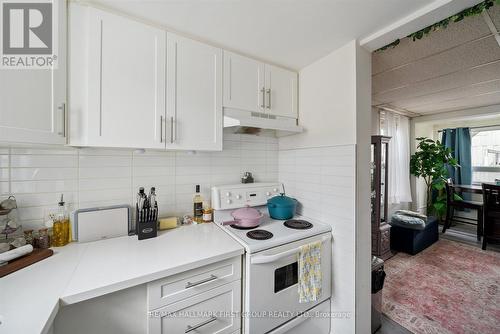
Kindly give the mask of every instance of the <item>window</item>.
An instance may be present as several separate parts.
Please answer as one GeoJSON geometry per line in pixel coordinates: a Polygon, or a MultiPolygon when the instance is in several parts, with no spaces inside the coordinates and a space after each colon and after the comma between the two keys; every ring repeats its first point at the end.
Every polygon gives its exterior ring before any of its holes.
{"type": "Polygon", "coordinates": [[[471,143],[472,163],[473,174],[472,179],[473,183],[494,182],[496,179],[500,179],[500,129],[486,130],[479,129],[471,131],[472,139],[471,143]]]}

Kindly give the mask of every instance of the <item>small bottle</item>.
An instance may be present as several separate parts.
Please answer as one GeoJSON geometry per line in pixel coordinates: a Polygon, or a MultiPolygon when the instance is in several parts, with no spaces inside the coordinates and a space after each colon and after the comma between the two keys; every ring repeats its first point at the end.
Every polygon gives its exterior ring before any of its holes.
{"type": "Polygon", "coordinates": [[[203,198],[200,193],[200,185],[196,185],[196,192],[193,198],[193,220],[197,223],[202,223],[203,221],[203,198]]]}
{"type": "Polygon", "coordinates": [[[61,195],[61,199],[58,205],[58,212],[54,220],[53,225],[53,231],[52,246],[56,247],[60,247],[65,245],[70,242],[70,226],[69,217],[62,194],[61,195]]]}
{"type": "Polygon", "coordinates": [[[203,223],[208,223],[212,222],[212,217],[213,211],[209,204],[207,203],[205,203],[203,207],[203,223]]]}

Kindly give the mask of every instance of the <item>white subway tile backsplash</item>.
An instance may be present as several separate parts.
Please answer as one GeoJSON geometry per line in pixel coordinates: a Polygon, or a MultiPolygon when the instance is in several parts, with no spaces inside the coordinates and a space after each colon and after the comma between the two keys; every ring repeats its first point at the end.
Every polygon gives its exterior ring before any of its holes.
{"type": "MultiPolygon", "coordinates": [[[[32,194],[17,194],[15,195],[18,207],[19,208],[33,207],[48,206],[52,206],[57,205],[60,199],[60,193],[34,193],[32,194]]],[[[76,197],[76,193],[70,192],[64,192],[64,201],[68,203],[73,203],[76,197]]]]}
{"type": "Polygon", "coordinates": [[[132,182],[131,178],[90,178],[88,179],[79,179],[78,186],[80,191],[97,190],[113,189],[122,188],[129,188],[132,186],[132,182]]]}
{"type": "Polygon", "coordinates": [[[288,150],[279,151],[278,165],[279,169],[279,180],[283,183],[288,194],[299,201],[298,212],[307,217],[327,222],[332,225],[333,229],[342,228],[340,222],[350,221],[349,225],[354,225],[355,181],[355,149],[354,145],[288,150]]]}
{"type": "Polygon", "coordinates": [[[218,184],[239,183],[243,171],[253,172],[256,181],[269,182],[278,180],[279,165],[278,144],[277,138],[262,135],[256,136],[235,134],[225,131],[224,151],[218,152],[177,152],[149,151],[143,152],[130,150],[112,149],[56,147],[0,147],[0,196],[4,198],[10,194],[14,194],[18,200],[21,223],[26,227],[37,228],[46,220],[48,214],[56,209],[60,194],[64,193],[66,202],[74,209],[121,204],[133,205],[138,187],[156,187],[161,216],[181,215],[192,212],[192,198],[196,184],[200,184],[202,193],[206,200],[210,200],[210,187],[218,184]]]}
{"type": "Polygon", "coordinates": [[[79,179],[94,178],[130,178],[132,174],[132,171],[130,167],[100,167],[97,166],[93,167],[83,167],[79,168],[79,179]]]}
{"type": "Polygon", "coordinates": [[[77,167],[78,160],[76,156],[68,155],[12,155],[10,161],[10,168],[23,167],[51,167],[55,168],[72,167],[77,167]]]}
{"type": "Polygon", "coordinates": [[[125,203],[130,204],[132,197],[130,192],[130,188],[123,187],[125,188],[108,189],[104,190],[79,190],[79,200],[82,202],[91,202],[102,201],[119,200],[126,199],[125,203]]]}
{"type": "Polygon", "coordinates": [[[0,168],[0,181],[8,181],[9,179],[9,169],[7,168],[0,168]]]}
{"type": "Polygon", "coordinates": [[[84,155],[79,157],[79,164],[80,168],[91,167],[99,166],[99,168],[104,167],[127,167],[131,165],[131,160],[129,156],[109,156],[93,155],[95,156],[89,155],[84,155]]]}
{"type": "Polygon", "coordinates": [[[9,155],[5,154],[0,154],[0,168],[8,168],[9,166],[9,155]]]}
{"type": "Polygon", "coordinates": [[[4,181],[0,181],[0,195],[8,194],[10,192],[9,187],[9,182],[4,181]]]}
{"type": "MultiPolygon", "coordinates": [[[[49,148],[39,147],[12,147],[10,154],[15,155],[28,155],[32,154],[37,155],[77,155],[78,151],[75,149],[67,147],[61,147],[57,148],[53,147],[49,148]]],[[[9,150],[6,147],[5,150],[9,150]]]]}
{"type": "Polygon", "coordinates": [[[154,176],[161,177],[175,175],[175,170],[176,170],[174,166],[170,167],[166,166],[133,166],[132,172],[134,177],[150,177],[154,176]]]}
{"type": "Polygon", "coordinates": [[[40,193],[55,192],[60,193],[76,191],[78,186],[78,181],[75,179],[69,179],[65,180],[53,180],[31,181],[11,181],[11,191],[13,194],[32,193],[40,193]]]}
{"type": "Polygon", "coordinates": [[[114,149],[92,148],[80,148],[82,149],[77,149],[80,156],[89,155],[94,155],[115,156],[127,156],[131,157],[133,153],[133,151],[125,149],[114,149]]]}
{"type": "Polygon", "coordinates": [[[53,167],[51,168],[11,168],[11,178],[10,176],[11,181],[19,181],[42,180],[55,180],[72,179],[76,179],[78,170],[77,168],[61,168],[53,167]]]}
{"type": "Polygon", "coordinates": [[[133,166],[160,167],[175,167],[175,155],[133,155],[133,166]]]}

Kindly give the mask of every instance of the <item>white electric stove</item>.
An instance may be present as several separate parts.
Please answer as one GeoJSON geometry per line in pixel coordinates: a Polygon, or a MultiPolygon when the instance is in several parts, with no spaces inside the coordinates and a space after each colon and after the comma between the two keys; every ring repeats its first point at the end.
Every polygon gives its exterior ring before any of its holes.
{"type": "Polygon", "coordinates": [[[267,207],[267,199],[280,194],[281,188],[280,183],[253,183],[218,186],[212,188],[212,206],[214,210],[214,222],[243,246],[247,250],[244,258],[243,317],[243,333],[253,334],[268,333],[310,333],[326,334],[330,332],[330,319],[326,317],[318,317],[314,315],[329,313],[330,309],[331,285],[331,229],[329,225],[296,215],[288,221],[270,219],[267,207]],[[298,256],[301,246],[321,240],[322,295],[317,301],[308,303],[299,303],[298,290],[298,256]],[[264,215],[259,226],[251,229],[244,229],[222,224],[222,222],[233,220],[231,214],[234,210],[246,206],[251,206],[261,211],[264,215]],[[312,314],[306,318],[305,314],[312,314]]]}
{"type": "Polygon", "coordinates": [[[221,225],[222,222],[233,220],[231,214],[232,210],[215,211],[214,222],[218,223],[224,230],[244,246],[247,253],[254,253],[320,234],[331,232],[331,227],[326,225],[298,215],[294,216],[286,225],[287,220],[275,220],[269,217],[267,206],[257,206],[256,208],[264,215],[259,226],[251,229],[245,229],[228,225],[224,226],[221,225]],[[297,225],[297,229],[292,227],[297,225]],[[266,232],[259,233],[261,230],[266,232]],[[264,233],[269,232],[270,234],[264,233]]]}

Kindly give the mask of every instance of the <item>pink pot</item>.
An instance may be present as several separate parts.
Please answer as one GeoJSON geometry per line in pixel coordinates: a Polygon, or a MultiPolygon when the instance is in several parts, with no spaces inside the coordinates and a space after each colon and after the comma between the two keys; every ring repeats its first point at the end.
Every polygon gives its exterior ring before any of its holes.
{"type": "Polygon", "coordinates": [[[263,215],[260,211],[251,207],[241,208],[236,210],[231,213],[231,216],[235,219],[232,221],[228,221],[221,223],[224,225],[234,225],[239,227],[248,228],[257,227],[260,223],[260,221],[263,215]]]}

